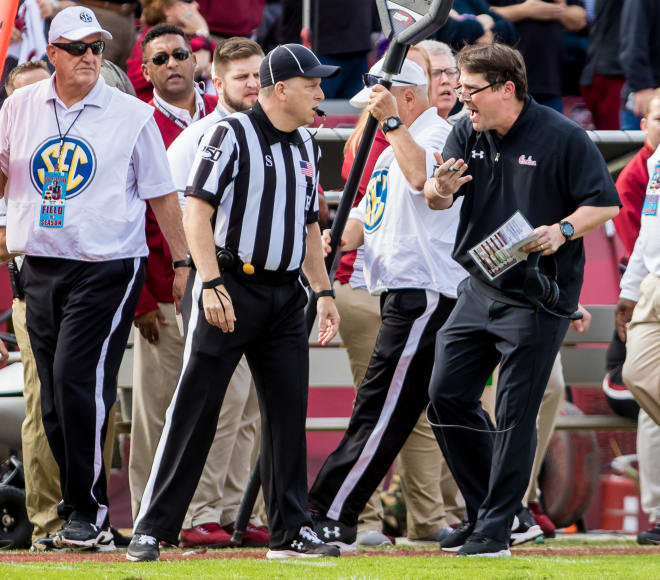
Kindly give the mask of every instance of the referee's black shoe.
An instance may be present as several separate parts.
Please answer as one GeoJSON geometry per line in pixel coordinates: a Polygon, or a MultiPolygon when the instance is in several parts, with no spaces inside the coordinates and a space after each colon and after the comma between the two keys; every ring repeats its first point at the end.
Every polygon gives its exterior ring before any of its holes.
{"type": "Polygon", "coordinates": [[[340,549],[336,546],[324,543],[311,528],[307,526],[302,526],[297,535],[291,542],[279,547],[270,549],[267,553],[266,558],[271,559],[300,558],[340,557],[340,549]]]}
{"type": "Polygon", "coordinates": [[[96,548],[100,540],[104,543],[107,536],[112,539],[111,534],[103,528],[86,521],[72,518],[67,521],[56,533],[53,539],[53,544],[59,548],[70,548],[82,550],[96,548]]]}
{"type": "Polygon", "coordinates": [[[473,533],[458,551],[458,556],[504,557],[511,557],[508,542],[501,542],[480,533],[473,533]]]}
{"type": "Polygon", "coordinates": [[[457,552],[465,543],[473,532],[475,526],[475,522],[463,521],[459,527],[457,528],[449,535],[440,542],[440,546],[443,551],[452,552],[457,552]]]}
{"type": "Polygon", "coordinates": [[[357,551],[357,546],[356,542],[357,534],[357,526],[349,526],[337,520],[325,518],[321,518],[312,514],[314,530],[320,539],[329,544],[339,547],[342,552],[353,552],[357,551]]]}
{"type": "Polygon", "coordinates": [[[126,559],[133,562],[148,561],[156,561],[160,559],[159,542],[155,537],[143,534],[135,534],[132,538],[127,550],[126,559]]]}

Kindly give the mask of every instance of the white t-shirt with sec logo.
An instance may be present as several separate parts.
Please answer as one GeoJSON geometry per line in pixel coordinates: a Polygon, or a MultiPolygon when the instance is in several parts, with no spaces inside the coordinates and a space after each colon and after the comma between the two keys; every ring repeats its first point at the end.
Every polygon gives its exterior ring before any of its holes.
{"type": "Polygon", "coordinates": [[[144,256],[148,254],[145,236],[145,200],[167,194],[173,191],[164,145],[153,117],[153,109],[135,98],[107,86],[101,77],[85,99],[67,108],[56,94],[54,77],[17,90],[5,103],[0,114],[0,169],[8,178],[5,188],[7,207],[7,248],[12,253],[90,261],[99,261],[144,256]],[[64,192],[44,184],[58,168],[61,172],[64,192]],[[62,147],[60,135],[65,136],[62,147]]]}
{"type": "MultiPolygon", "coordinates": [[[[373,295],[388,290],[410,288],[432,290],[449,297],[455,297],[458,284],[468,273],[451,258],[454,245],[461,203],[460,198],[448,210],[436,211],[428,208],[422,191],[415,190],[406,179],[397,162],[392,147],[387,147],[378,158],[365,194],[359,205],[351,210],[350,217],[362,221],[364,228],[364,270],[367,287],[373,295]]],[[[419,116],[409,128],[411,136],[419,146],[425,149],[427,176],[431,176],[436,162],[433,153],[441,152],[452,126],[438,116],[435,108],[431,107],[419,116]]]]}

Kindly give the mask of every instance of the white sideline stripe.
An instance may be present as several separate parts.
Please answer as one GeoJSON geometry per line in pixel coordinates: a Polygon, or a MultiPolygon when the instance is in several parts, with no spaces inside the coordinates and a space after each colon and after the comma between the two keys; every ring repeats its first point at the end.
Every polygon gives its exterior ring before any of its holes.
{"type": "Polygon", "coordinates": [[[327,517],[338,521],[345,501],[363,475],[379,447],[386,428],[389,424],[393,412],[399,399],[404,381],[411,361],[417,350],[421,337],[430,317],[438,305],[440,294],[426,290],[426,297],[427,305],[423,314],[413,323],[407,340],[394,372],[380,416],[360,455],[339,489],[327,513],[327,517]]]}
{"type": "Polygon", "coordinates": [[[94,476],[90,493],[99,506],[97,512],[96,525],[100,527],[103,526],[108,510],[108,506],[99,503],[93,491],[100,475],[103,459],[102,455],[101,436],[102,427],[105,420],[106,410],[103,398],[103,385],[105,376],[104,369],[109,341],[119,324],[124,306],[134,286],[136,275],[139,270],[141,258],[134,258],[134,270],[132,278],[127,287],[121,302],[114,314],[112,319],[110,331],[103,343],[99,359],[96,368],[95,401],[96,412],[95,423],[94,466],[94,476]]]}
{"type": "MultiPolygon", "coordinates": [[[[166,411],[164,427],[157,447],[149,477],[140,504],[139,512],[134,523],[133,534],[144,516],[151,503],[156,478],[159,471],[165,447],[171,426],[173,411],[177,401],[182,377],[184,376],[189,359],[194,335],[197,330],[197,318],[200,314],[198,303],[201,291],[202,280],[198,272],[195,277],[194,283],[191,294],[191,312],[183,355],[182,366],[178,383],[172,398],[171,402],[166,411]],[[194,328],[192,322],[195,321],[194,328]]],[[[202,310],[201,316],[205,316],[202,310]]]]}

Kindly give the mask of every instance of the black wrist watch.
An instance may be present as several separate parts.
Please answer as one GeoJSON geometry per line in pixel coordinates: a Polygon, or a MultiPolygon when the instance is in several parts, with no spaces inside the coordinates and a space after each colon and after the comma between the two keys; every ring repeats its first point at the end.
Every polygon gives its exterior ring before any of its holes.
{"type": "Polygon", "coordinates": [[[323,297],[330,297],[334,299],[335,298],[335,294],[333,289],[329,289],[325,290],[322,290],[315,293],[317,299],[323,297]]]}
{"type": "Polygon", "coordinates": [[[573,235],[575,231],[573,226],[570,222],[566,221],[561,221],[559,224],[561,233],[565,238],[568,242],[573,235]]]}
{"type": "Polygon", "coordinates": [[[403,125],[403,121],[398,117],[392,116],[385,120],[383,124],[382,130],[384,134],[390,131],[394,130],[403,125]]]}

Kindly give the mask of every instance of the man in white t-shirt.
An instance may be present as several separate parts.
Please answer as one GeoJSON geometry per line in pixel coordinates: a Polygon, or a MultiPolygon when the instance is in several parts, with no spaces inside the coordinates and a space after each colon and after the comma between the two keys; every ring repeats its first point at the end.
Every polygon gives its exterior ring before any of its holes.
{"type": "Polygon", "coordinates": [[[433,173],[434,161],[433,152],[441,150],[452,127],[429,104],[426,74],[418,65],[407,59],[398,78],[405,80],[405,85],[393,87],[391,93],[379,84],[372,87],[367,109],[381,122],[390,146],[379,155],[363,200],[352,211],[342,238],[343,249],[349,251],[364,244],[364,273],[368,291],[380,295],[382,324],[368,369],[358,392],[350,424],[342,441],[323,466],[310,492],[310,502],[315,521],[315,530],[322,539],[348,550],[355,540],[358,517],[365,504],[384,476],[428,403],[428,386],[433,365],[435,335],[454,307],[458,283],[467,273],[451,258],[460,204],[441,218],[427,208],[422,191],[425,178],[433,173]]]}
{"type": "Polygon", "coordinates": [[[616,307],[616,327],[620,339],[626,343],[626,358],[623,368],[623,381],[632,393],[640,407],[638,445],[643,507],[651,511],[651,522],[655,524],[653,528],[639,534],[638,542],[644,544],[660,544],[660,524],[658,520],[658,506],[651,503],[657,496],[658,483],[654,479],[654,471],[650,468],[658,459],[647,452],[649,444],[639,445],[639,435],[646,434],[650,441],[658,441],[657,432],[650,428],[654,421],[660,427],[660,216],[659,212],[660,198],[660,147],[647,160],[649,180],[642,209],[640,232],[626,270],[620,284],[621,288],[620,297],[616,307]]]}
{"type": "MultiPolygon", "coordinates": [[[[49,33],[48,58],[55,68],[55,76],[15,91],[5,103],[0,114],[0,189],[7,201],[7,251],[26,256],[20,276],[26,297],[28,332],[41,384],[41,401],[44,429],[59,468],[62,499],[57,513],[66,522],[53,541],[60,547],[94,548],[109,536],[107,487],[102,458],[109,411],[116,398],[117,375],[144,276],[144,263],[147,252],[144,230],[145,200],[149,199],[170,246],[174,261],[185,259],[186,249],[179,206],[171,183],[163,143],[153,118],[153,109],[109,86],[99,77],[104,40],[111,38],[89,8],[74,6],[63,10],[53,19],[49,33]]],[[[186,269],[174,277],[173,294],[179,301],[185,285],[186,269]]]]}

